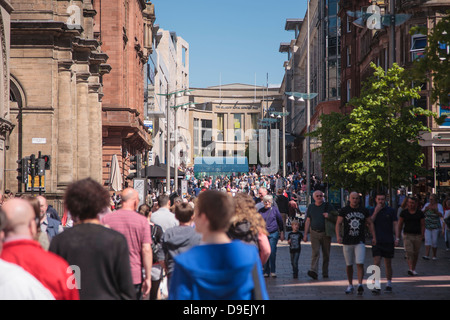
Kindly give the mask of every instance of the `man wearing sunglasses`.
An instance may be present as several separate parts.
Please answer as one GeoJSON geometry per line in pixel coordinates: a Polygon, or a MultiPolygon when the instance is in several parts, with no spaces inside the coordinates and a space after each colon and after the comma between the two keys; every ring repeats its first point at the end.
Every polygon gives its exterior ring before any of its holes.
{"type": "Polygon", "coordinates": [[[322,272],[323,278],[328,278],[328,271],[331,243],[331,239],[335,234],[335,226],[337,219],[338,213],[332,205],[324,200],[324,195],[322,191],[316,190],[313,194],[314,202],[309,205],[307,210],[303,242],[307,242],[308,238],[308,233],[310,233],[310,237],[312,253],[311,262],[311,267],[307,274],[315,280],[318,278],[318,271],[320,254],[320,250],[322,250],[322,272]]]}

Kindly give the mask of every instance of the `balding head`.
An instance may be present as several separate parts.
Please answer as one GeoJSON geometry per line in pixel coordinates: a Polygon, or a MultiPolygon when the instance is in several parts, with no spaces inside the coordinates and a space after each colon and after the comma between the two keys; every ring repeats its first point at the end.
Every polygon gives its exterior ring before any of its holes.
{"type": "Polygon", "coordinates": [[[122,208],[126,210],[131,210],[136,211],[138,207],[139,201],[139,195],[138,193],[135,189],[131,188],[126,188],[122,193],[122,208]]]}
{"type": "Polygon", "coordinates": [[[40,206],[40,215],[41,221],[45,215],[48,208],[48,206],[47,199],[44,197],[39,195],[39,196],[35,197],[38,199],[40,206]]]}
{"type": "Polygon", "coordinates": [[[6,224],[5,233],[6,237],[14,235],[27,236],[34,237],[37,231],[36,227],[35,214],[34,210],[29,202],[23,199],[18,198],[14,198],[7,201],[2,207],[6,215],[6,224]]]}
{"type": "Polygon", "coordinates": [[[351,192],[349,196],[349,202],[351,207],[354,208],[358,208],[360,204],[360,198],[359,193],[355,192],[351,192]]]}
{"type": "Polygon", "coordinates": [[[313,194],[313,198],[317,206],[321,205],[324,201],[324,193],[322,191],[318,190],[315,190],[313,194]]]}
{"type": "Polygon", "coordinates": [[[268,194],[268,192],[267,188],[263,187],[260,187],[258,190],[258,195],[261,200],[264,199],[262,198],[268,194]]]}

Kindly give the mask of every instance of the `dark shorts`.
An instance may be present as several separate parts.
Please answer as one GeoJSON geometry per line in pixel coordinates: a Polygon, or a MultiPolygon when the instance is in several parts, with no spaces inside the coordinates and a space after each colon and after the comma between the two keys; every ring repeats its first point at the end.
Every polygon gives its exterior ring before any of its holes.
{"type": "Polygon", "coordinates": [[[372,247],[372,256],[374,257],[379,256],[385,258],[392,259],[394,256],[395,247],[394,243],[377,243],[376,245],[372,247]]]}

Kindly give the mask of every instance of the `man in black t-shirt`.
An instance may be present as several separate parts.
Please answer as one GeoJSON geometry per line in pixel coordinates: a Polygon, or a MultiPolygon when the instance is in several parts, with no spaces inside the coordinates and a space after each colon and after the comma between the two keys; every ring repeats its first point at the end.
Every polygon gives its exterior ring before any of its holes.
{"type": "Polygon", "coordinates": [[[350,195],[350,203],[342,209],[337,219],[336,226],[336,231],[337,241],[343,244],[343,251],[346,264],[346,269],[349,286],[347,287],[346,294],[354,293],[353,280],[353,265],[356,261],[357,270],[358,286],[357,291],[359,295],[362,295],[364,291],[362,283],[364,272],[365,244],[365,226],[367,226],[373,236],[372,244],[375,244],[375,234],[373,224],[371,219],[369,219],[369,212],[367,209],[360,206],[360,198],[358,192],[352,192],[350,195]],[[343,237],[341,237],[340,230],[343,223],[343,237]]]}

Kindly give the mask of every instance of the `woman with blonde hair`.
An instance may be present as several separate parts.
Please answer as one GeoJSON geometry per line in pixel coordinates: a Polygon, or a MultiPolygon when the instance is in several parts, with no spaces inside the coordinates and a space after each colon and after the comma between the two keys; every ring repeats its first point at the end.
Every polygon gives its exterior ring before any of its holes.
{"type": "Polygon", "coordinates": [[[261,215],[257,212],[254,201],[251,196],[245,193],[237,193],[233,198],[235,205],[235,212],[231,219],[231,224],[227,234],[232,239],[238,239],[242,241],[256,245],[259,251],[260,258],[263,265],[267,262],[271,252],[271,250],[268,238],[268,233],[266,229],[266,224],[261,215]]]}

